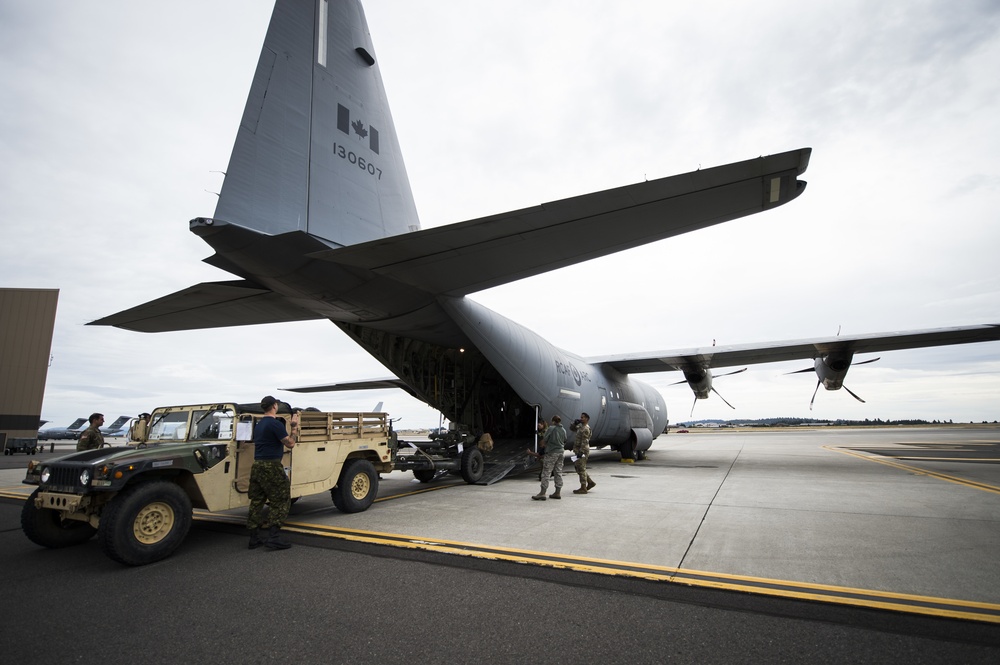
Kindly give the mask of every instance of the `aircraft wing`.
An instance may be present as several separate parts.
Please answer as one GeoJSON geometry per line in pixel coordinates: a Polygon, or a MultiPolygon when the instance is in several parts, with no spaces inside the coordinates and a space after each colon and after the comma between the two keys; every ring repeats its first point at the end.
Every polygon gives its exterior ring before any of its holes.
{"type": "Polygon", "coordinates": [[[811,149],[806,148],[551,202],[526,209],[314,253],[309,256],[349,267],[366,270],[435,295],[460,296],[766,210],[792,200],[804,191],[806,183],[796,179],[808,166],[811,149]]]}
{"type": "Polygon", "coordinates": [[[346,391],[375,389],[398,388],[406,388],[402,381],[395,377],[385,377],[383,378],[369,379],[327,384],[290,388],[281,388],[281,390],[304,393],[346,391]]]}
{"type": "Polygon", "coordinates": [[[202,283],[92,322],[87,325],[110,325],[140,332],[157,332],[307,320],[325,318],[315,312],[299,307],[276,293],[243,280],[202,283]]]}
{"type": "Polygon", "coordinates": [[[399,388],[411,394],[412,390],[402,381],[395,377],[378,378],[309,386],[279,389],[292,392],[305,393],[329,392],[399,388]]]}
{"type": "Polygon", "coordinates": [[[692,349],[586,358],[590,364],[609,366],[624,374],[672,371],[681,371],[688,367],[715,368],[817,358],[835,352],[866,353],[1000,340],[1000,323],[973,326],[833,337],[754,344],[703,347],[692,349]]]}

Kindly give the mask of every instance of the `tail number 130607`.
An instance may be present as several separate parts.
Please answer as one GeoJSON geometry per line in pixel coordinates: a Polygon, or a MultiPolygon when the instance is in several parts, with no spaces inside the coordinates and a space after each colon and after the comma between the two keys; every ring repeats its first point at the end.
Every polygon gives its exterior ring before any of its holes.
{"type": "Polygon", "coordinates": [[[354,165],[380,180],[382,174],[382,170],[374,166],[373,163],[358,155],[354,152],[346,149],[342,144],[334,143],[333,148],[334,154],[354,165]]]}

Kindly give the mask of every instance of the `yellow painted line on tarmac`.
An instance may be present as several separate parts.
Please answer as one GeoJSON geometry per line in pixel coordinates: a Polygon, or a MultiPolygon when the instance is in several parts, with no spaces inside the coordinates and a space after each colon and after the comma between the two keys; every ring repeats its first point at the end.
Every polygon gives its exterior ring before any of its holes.
{"type": "Polygon", "coordinates": [[[1000,487],[982,482],[970,480],[934,471],[923,469],[896,461],[897,458],[886,458],[882,456],[871,454],[864,454],[855,450],[833,446],[822,446],[823,448],[834,452],[838,452],[864,460],[878,463],[919,475],[923,475],[954,483],[975,489],[1000,494],[1000,487]]]}
{"type": "MultiPolygon", "coordinates": [[[[995,623],[1000,623],[1000,604],[901,593],[696,570],[487,545],[451,540],[354,529],[291,520],[282,525],[285,530],[304,534],[386,546],[564,569],[597,574],[645,579],[685,585],[887,610],[995,623]]],[[[196,510],[198,519],[243,524],[243,517],[214,515],[196,510]]]]}
{"type": "MultiPolygon", "coordinates": [[[[895,611],[1000,624],[1000,604],[901,593],[697,570],[479,544],[460,541],[345,528],[291,520],[282,526],[292,532],[364,543],[555,568],[606,575],[636,578],[692,586],[895,611]]],[[[193,518],[198,521],[237,525],[245,525],[245,515],[218,514],[196,509],[193,518]]],[[[24,500],[28,494],[3,488],[0,492],[8,498],[24,500]]]]}
{"type": "Polygon", "coordinates": [[[966,458],[944,457],[905,456],[891,456],[891,459],[911,461],[919,461],[923,460],[928,461],[940,461],[963,462],[992,462],[990,463],[1000,462],[1000,458],[966,458]]]}

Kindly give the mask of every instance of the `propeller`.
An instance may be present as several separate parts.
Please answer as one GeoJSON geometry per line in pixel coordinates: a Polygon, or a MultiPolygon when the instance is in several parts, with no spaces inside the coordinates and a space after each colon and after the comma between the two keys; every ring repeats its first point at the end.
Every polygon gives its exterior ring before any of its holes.
{"type": "MultiPolygon", "coordinates": [[[[817,382],[809,407],[812,410],[817,393],[820,386],[823,382],[823,378],[821,376],[817,382]]],[[[848,393],[858,401],[862,403],[866,403],[864,399],[861,398],[847,387],[841,383],[840,387],[847,391],[848,393]]],[[[808,368],[786,373],[786,374],[794,374],[812,372],[818,372],[818,369],[814,368],[808,368]]],[[[880,356],[872,359],[867,360],[860,362],[854,364],[858,365],[868,364],[880,360],[880,356]]],[[[848,365],[843,371],[846,373],[848,365]]]]}
{"type": "Polygon", "coordinates": [[[713,375],[709,373],[700,378],[686,379],[668,385],[677,385],[685,383],[689,384],[695,392],[694,402],[692,406],[691,413],[689,417],[693,416],[693,412],[699,398],[698,389],[704,390],[705,385],[697,387],[691,384],[693,380],[700,384],[704,381],[707,381],[707,387],[709,391],[716,394],[730,408],[735,409],[735,407],[731,404],[711,385],[711,381],[716,378],[732,375],[747,371],[748,368],[741,369],[717,375],[713,375]]]}

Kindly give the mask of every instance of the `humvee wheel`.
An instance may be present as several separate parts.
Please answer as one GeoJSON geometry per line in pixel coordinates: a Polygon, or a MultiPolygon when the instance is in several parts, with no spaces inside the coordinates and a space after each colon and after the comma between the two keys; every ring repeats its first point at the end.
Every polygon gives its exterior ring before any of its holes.
{"type": "Polygon", "coordinates": [[[470,484],[474,484],[481,479],[484,471],[485,464],[482,452],[476,447],[470,447],[463,451],[461,459],[461,474],[466,483],[470,484]]]}
{"type": "Polygon", "coordinates": [[[414,470],[413,472],[414,476],[419,482],[424,483],[428,483],[432,481],[436,475],[436,470],[432,469],[421,469],[419,470],[414,470]]]}
{"type": "Polygon", "coordinates": [[[165,558],[174,552],[186,536],[192,522],[192,509],[189,497],[178,485],[166,481],[145,482],[128,488],[115,497],[104,511],[98,532],[100,542],[103,550],[111,558],[126,565],[144,565],[165,558]]]}
{"type": "Polygon", "coordinates": [[[22,529],[27,537],[36,544],[48,548],[62,548],[82,544],[92,537],[98,531],[88,523],[75,520],[63,520],[58,511],[45,508],[36,508],[35,500],[40,490],[36,489],[22,507],[21,518],[22,529]]]}
{"type": "Polygon", "coordinates": [[[334,504],[341,512],[348,513],[363,512],[375,501],[378,489],[378,475],[371,462],[361,459],[355,459],[347,461],[342,470],[337,486],[331,489],[331,494],[334,504]]]}
{"type": "Polygon", "coordinates": [[[137,541],[144,544],[156,544],[164,539],[174,527],[176,519],[173,509],[169,504],[162,502],[152,502],[141,509],[133,522],[133,534],[137,541]]]}

